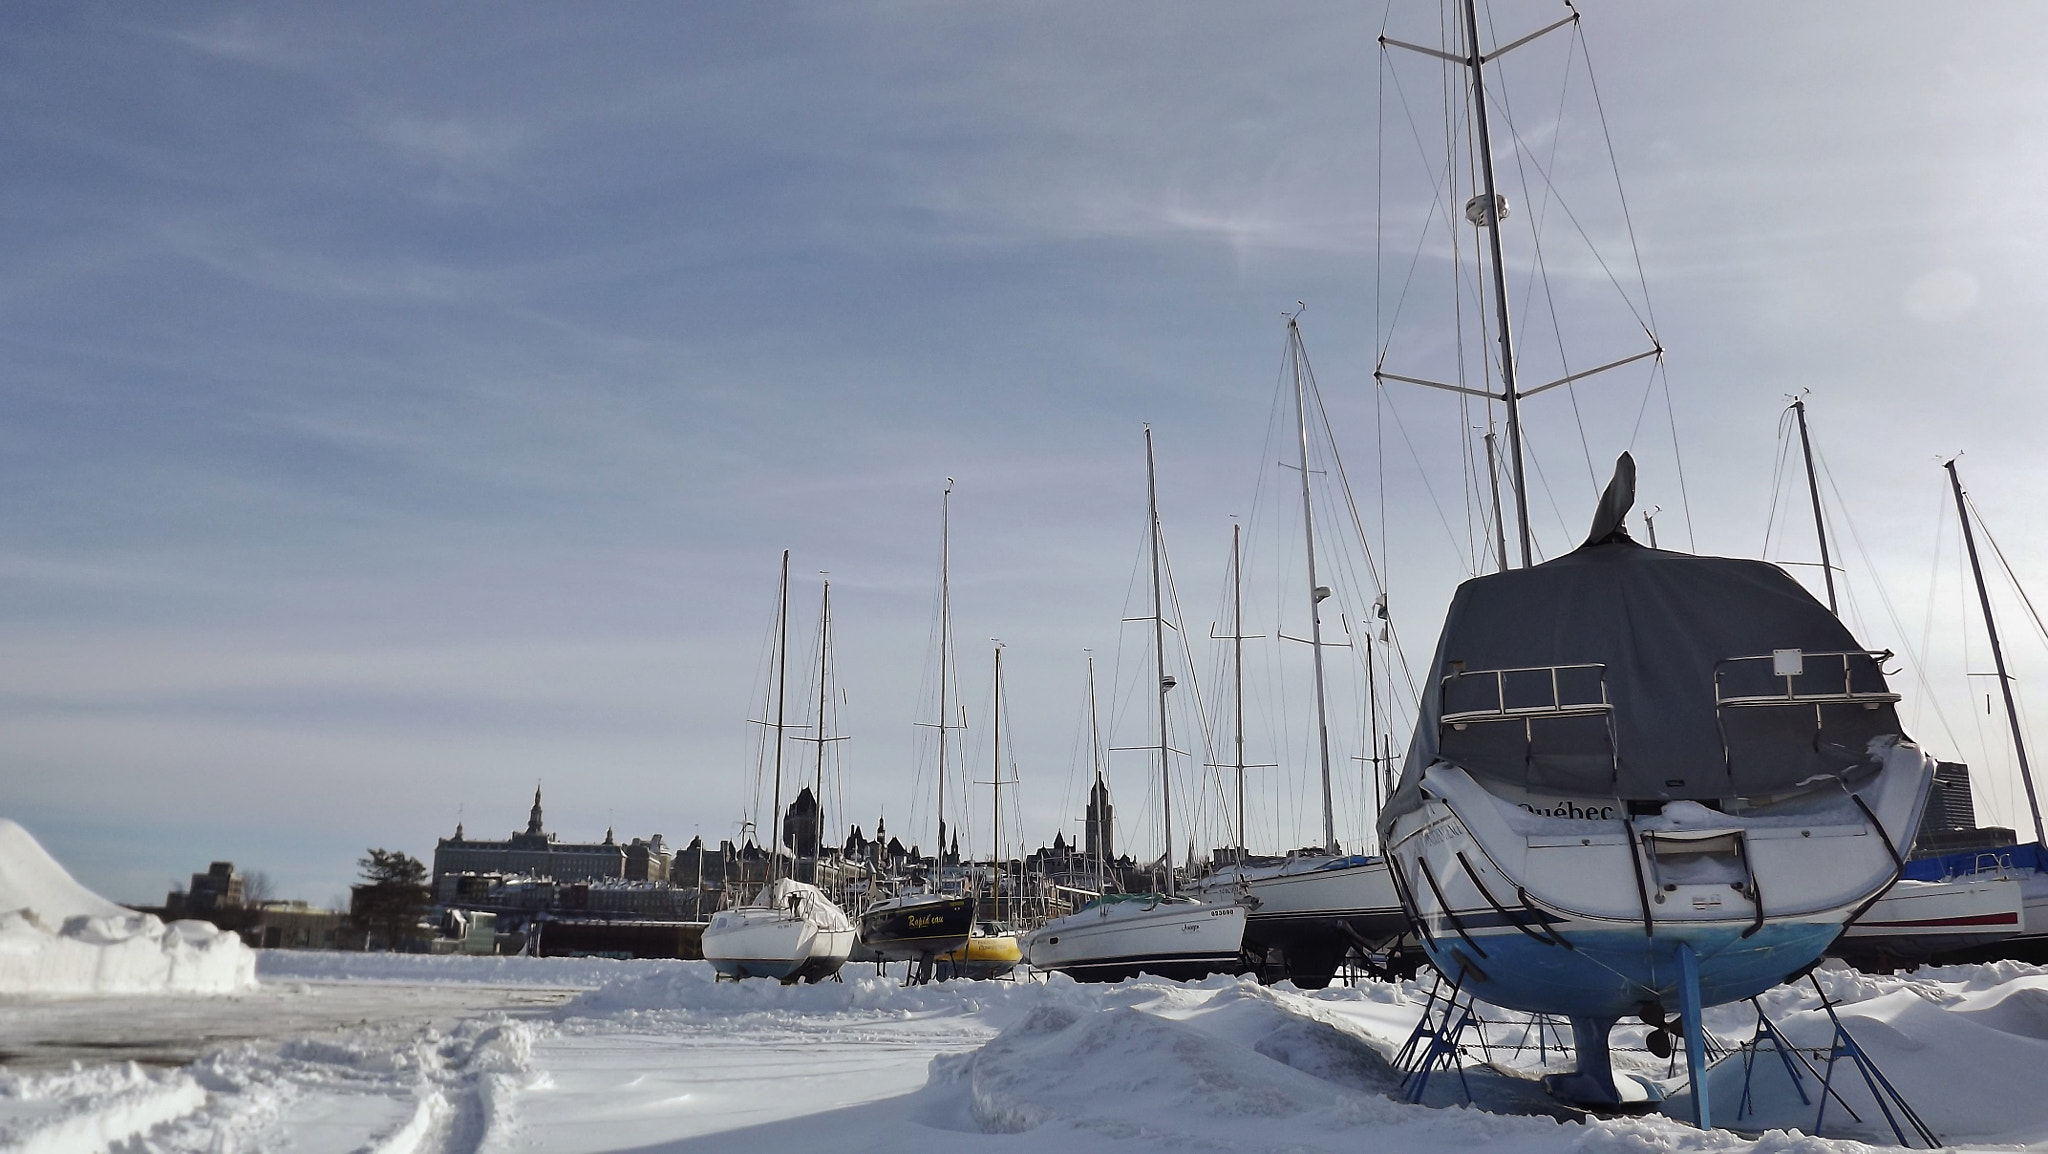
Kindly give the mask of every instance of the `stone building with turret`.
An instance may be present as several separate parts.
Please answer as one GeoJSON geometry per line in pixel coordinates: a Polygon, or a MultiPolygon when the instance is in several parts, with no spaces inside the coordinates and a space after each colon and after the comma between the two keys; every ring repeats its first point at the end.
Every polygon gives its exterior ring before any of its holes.
{"type": "Polygon", "coordinates": [[[564,882],[600,881],[609,879],[668,882],[673,855],[660,834],[620,844],[609,829],[601,843],[566,843],[544,829],[541,792],[537,786],[526,829],[503,840],[468,840],[459,822],[453,836],[437,840],[432,869],[433,891],[438,901],[447,901],[460,875],[536,878],[564,882]]]}
{"type": "Polygon", "coordinates": [[[1113,807],[1106,784],[1099,773],[1090,793],[1084,819],[1083,854],[1090,861],[1111,861],[1115,860],[1114,840],[1113,807]]]}

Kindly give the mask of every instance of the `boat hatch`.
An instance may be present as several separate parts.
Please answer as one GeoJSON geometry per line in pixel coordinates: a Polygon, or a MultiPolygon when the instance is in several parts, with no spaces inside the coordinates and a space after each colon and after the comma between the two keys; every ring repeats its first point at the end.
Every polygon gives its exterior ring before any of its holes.
{"type": "Polygon", "coordinates": [[[1457,670],[1442,679],[1439,748],[1443,757],[1482,775],[1517,782],[1528,787],[1592,795],[1611,792],[1616,778],[1612,710],[1606,689],[1604,664],[1582,664],[1486,670],[1457,670]]]}
{"type": "Polygon", "coordinates": [[[1705,834],[1644,832],[1642,836],[1652,867],[1654,882],[1667,891],[1681,885],[1724,884],[1744,884],[1745,890],[1749,879],[1742,834],[1738,831],[1705,834]]]}
{"type": "Polygon", "coordinates": [[[1766,654],[1726,659],[1715,665],[1714,682],[1718,722],[1734,794],[1764,794],[1818,774],[1837,775],[1869,762],[1872,739],[1901,733],[1894,706],[1900,696],[1888,690],[1881,666],[1891,653],[1866,651],[1822,652],[1782,649],[1766,654]]]}

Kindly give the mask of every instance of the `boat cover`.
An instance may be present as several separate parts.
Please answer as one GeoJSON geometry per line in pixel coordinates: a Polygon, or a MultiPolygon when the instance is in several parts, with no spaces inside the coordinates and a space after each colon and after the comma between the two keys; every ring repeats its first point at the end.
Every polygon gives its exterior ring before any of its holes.
{"type": "Polygon", "coordinates": [[[1420,776],[1438,758],[1459,765],[1473,775],[1563,797],[1709,801],[1789,792],[1817,777],[1845,776],[1876,760],[1873,740],[1901,733],[1879,666],[1832,613],[1779,567],[1760,561],[1700,556],[1640,546],[1628,537],[1624,518],[1633,498],[1633,462],[1624,454],[1586,545],[1544,564],[1472,579],[1460,586],[1448,612],[1400,785],[1384,810],[1381,828],[1418,805],[1420,776]],[[1802,670],[1788,679],[1776,651],[1797,649],[1802,670]]]}
{"type": "Polygon", "coordinates": [[[1906,863],[1901,876],[1906,879],[1935,882],[1972,875],[1980,871],[1997,873],[2003,870],[2032,870],[2039,873],[2048,873],[2048,849],[2038,842],[1972,850],[1912,860],[1906,863]]]}

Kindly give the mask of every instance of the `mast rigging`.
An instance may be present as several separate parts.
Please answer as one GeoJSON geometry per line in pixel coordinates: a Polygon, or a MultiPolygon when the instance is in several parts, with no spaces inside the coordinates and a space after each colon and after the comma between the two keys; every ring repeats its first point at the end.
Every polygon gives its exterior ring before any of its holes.
{"type": "Polygon", "coordinates": [[[2020,775],[2027,797],[2038,843],[2048,844],[2048,833],[2044,833],[2044,825],[2021,729],[2021,724],[1976,547],[1965,496],[1956,466],[1954,457],[1943,464],[1949,476],[1993,656],[1998,680],[2006,709],[2020,775]]]}

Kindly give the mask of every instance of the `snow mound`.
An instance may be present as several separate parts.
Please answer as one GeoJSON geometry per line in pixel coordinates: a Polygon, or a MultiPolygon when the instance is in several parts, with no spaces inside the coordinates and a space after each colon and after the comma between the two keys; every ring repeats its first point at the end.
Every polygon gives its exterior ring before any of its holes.
{"type": "Polygon", "coordinates": [[[200,921],[179,921],[167,925],[155,917],[121,908],[81,886],[18,823],[0,818],[0,994],[227,993],[255,986],[255,954],[235,936],[200,921]]]}
{"type": "Polygon", "coordinates": [[[1129,1004],[1130,996],[1048,998],[975,1052],[934,1058],[927,1088],[932,1095],[966,1092],[966,1118],[983,1133],[1018,1133],[1053,1124],[1124,1137],[1148,1133],[1159,1119],[1197,1128],[1212,1142],[1240,1129],[1252,1134],[1285,1119],[1288,1126],[1338,1130],[1395,1119],[1401,1109],[1384,1096],[1395,1084],[1385,1060],[1361,1039],[1292,1011],[1273,995],[1248,984],[1204,991],[1201,1003],[1188,1009],[1170,997],[1145,1006],[1129,1004]]]}
{"type": "MultiPolygon", "coordinates": [[[[1935,1132],[1946,1141],[2037,1143],[2048,1138],[2048,1121],[2040,1110],[2040,1069],[2048,1060],[2048,969],[2000,961],[1977,966],[1925,968],[1910,974],[1866,975],[1830,967],[1815,972],[1853,1038],[1935,1132]]],[[[1717,1122],[1745,1129],[1813,1127],[1818,1084],[1803,1069],[1796,1085],[1783,1060],[1766,1044],[1749,1070],[1749,1105],[1744,1109],[1744,1063],[1740,1053],[1716,1063],[1708,1078],[1717,1122]]],[[[1760,1000],[1788,1041],[1818,1067],[1824,1067],[1834,1030],[1809,983],[1769,990],[1760,1000]]],[[[1893,1134],[1849,1060],[1838,1060],[1831,1086],[1848,1104],[1829,1108],[1825,1136],[1890,1142],[1893,1134]]],[[[1754,1010],[1739,1006],[1719,1008],[1712,1030],[1727,1042],[1747,1042],[1755,1026],[1754,1010]]],[[[1675,1092],[1665,1109],[1680,1116],[1690,1111],[1689,1095],[1675,1092]]]]}

